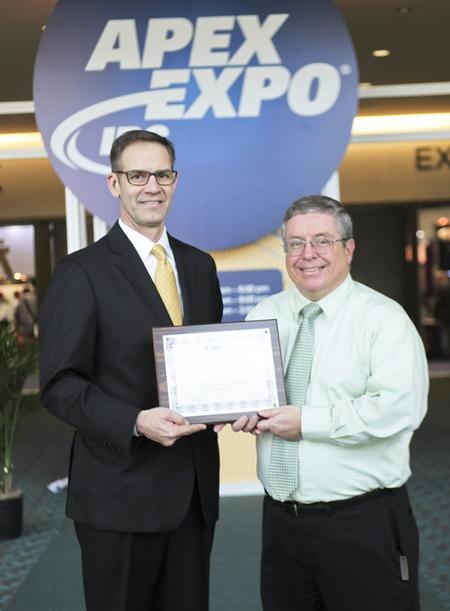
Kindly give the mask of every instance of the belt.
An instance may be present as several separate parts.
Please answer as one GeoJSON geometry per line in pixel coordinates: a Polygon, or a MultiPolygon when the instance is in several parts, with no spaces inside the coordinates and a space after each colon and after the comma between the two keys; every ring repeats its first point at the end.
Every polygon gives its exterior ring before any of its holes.
{"type": "Polygon", "coordinates": [[[309,514],[326,513],[331,513],[338,510],[368,502],[383,496],[389,496],[398,494],[406,490],[405,484],[399,488],[388,488],[376,489],[361,495],[347,499],[325,502],[303,503],[295,501],[279,501],[274,499],[266,493],[266,497],[270,503],[282,509],[288,513],[293,514],[298,517],[309,514]]]}

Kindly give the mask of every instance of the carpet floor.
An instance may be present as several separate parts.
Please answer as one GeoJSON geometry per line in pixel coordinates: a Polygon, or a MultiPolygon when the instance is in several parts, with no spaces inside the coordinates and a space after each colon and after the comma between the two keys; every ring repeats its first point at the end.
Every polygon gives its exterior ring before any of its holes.
{"type": "MultiPolygon", "coordinates": [[[[64,517],[65,493],[50,494],[45,483],[64,476],[67,470],[67,458],[71,435],[70,429],[46,413],[30,397],[23,409],[18,433],[15,471],[17,482],[23,490],[25,499],[24,532],[21,538],[0,542],[0,611],[82,611],[84,607],[80,571],[80,555],[71,522],[64,517]]],[[[421,585],[422,611],[450,611],[450,549],[449,542],[450,456],[448,440],[450,436],[450,378],[441,377],[432,381],[428,416],[414,437],[412,447],[412,463],[413,475],[408,485],[421,536],[421,585]]],[[[258,496],[226,497],[221,499],[221,516],[217,527],[212,560],[211,591],[211,611],[261,611],[258,591],[261,511],[262,498],[258,496]]]]}

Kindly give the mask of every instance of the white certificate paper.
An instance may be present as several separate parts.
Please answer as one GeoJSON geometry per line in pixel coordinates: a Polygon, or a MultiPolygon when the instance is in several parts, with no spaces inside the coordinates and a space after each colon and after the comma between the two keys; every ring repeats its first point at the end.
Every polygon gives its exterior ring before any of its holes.
{"type": "MultiPolygon", "coordinates": [[[[241,323],[218,325],[206,325],[194,327],[195,332],[189,332],[189,327],[172,329],[167,327],[162,337],[163,357],[169,407],[185,416],[188,420],[205,422],[234,420],[242,414],[251,414],[263,409],[280,406],[279,381],[274,359],[274,346],[273,326],[265,326],[258,320],[259,324],[241,323]]],[[[278,346],[278,336],[276,332],[276,346],[278,346]]],[[[270,324],[276,321],[263,321],[270,324]]]]}

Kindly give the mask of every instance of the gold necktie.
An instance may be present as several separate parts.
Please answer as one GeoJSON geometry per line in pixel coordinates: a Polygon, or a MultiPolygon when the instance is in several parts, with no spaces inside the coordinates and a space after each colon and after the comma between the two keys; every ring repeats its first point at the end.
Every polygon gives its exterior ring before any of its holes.
{"type": "Polygon", "coordinates": [[[173,270],[167,258],[165,250],[161,245],[157,244],[152,248],[152,253],[158,261],[155,276],[155,285],[167,310],[174,325],[182,325],[183,321],[179,297],[175,278],[173,270]]]}

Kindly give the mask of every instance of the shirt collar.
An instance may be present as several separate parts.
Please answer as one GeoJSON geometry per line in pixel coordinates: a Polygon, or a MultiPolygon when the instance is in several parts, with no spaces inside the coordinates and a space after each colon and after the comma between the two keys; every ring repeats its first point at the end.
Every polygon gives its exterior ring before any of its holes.
{"type": "MultiPolygon", "coordinates": [[[[352,290],[354,285],[353,279],[351,277],[349,273],[343,282],[336,288],[316,303],[320,305],[327,319],[333,318],[337,312],[341,309],[343,304],[352,290]]],[[[296,287],[292,287],[292,295],[291,304],[293,316],[296,318],[301,309],[306,305],[312,302],[305,298],[296,287]]]]}
{"type": "Polygon", "coordinates": [[[327,318],[330,319],[334,317],[342,308],[343,304],[347,301],[348,296],[353,289],[354,283],[349,273],[342,283],[318,302],[322,308],[327,318]]]}
{"type": "MultiPolygon", "coordinates": [[[[153,247],[156,243],[154,242],[126,224],[119,218],[119,225],[133,245],[143,261],[149,255],[153,247]]],[[[168,238],[167,231],[164,225],[162,234],[157,243],[164,247],[169,259],[173,257],[172,252],[168,238]]]]}

